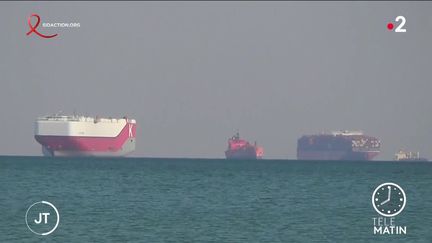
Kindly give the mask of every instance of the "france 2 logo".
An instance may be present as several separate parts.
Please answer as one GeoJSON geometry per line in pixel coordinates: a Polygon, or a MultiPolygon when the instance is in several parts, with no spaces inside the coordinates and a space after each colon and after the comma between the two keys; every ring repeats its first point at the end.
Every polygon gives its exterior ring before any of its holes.
{"type": "Polygon", "coordinates": [[[405,33],[407,30],[404,28],[403,28],[406,23],[406,18],[403,16],[398,16],[395,18],[395,22],[398,24],[396,28],[394,28],[396,24],[389,22],[387,25],[387,29],[391,31],[393,31],[399,33],[405,33]]]}

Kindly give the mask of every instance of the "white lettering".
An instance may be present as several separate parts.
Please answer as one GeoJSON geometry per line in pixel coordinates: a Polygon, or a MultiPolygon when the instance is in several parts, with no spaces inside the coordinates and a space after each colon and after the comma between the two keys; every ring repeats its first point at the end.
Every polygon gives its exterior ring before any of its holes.
{"type": "Polygon", "coordinates": [[[374,226],[374,234],[378,234],[376,233],[382,234],[382,227],[378,227],[374,226]]]}
{"type": "Polygon", "coordinates": [[[44,216],[44,224],[47,224],[48,218],[48,216],[51,214],[49,213],[39,213],[39,220],[35,219],[34,221],[37,225],[38,224],[42,223],[42,216],[44,216]]]}
{"type": "Polygon", "coordinates": [[[131,124],[129,124],[129,137],[133,137],[133,132],[132,131],[133,125],[131,124]]]}
{"type": "Polygon", "coordinates": [[[80,23],[42,23],[42,27],[48,28],[52,27],[57,28],[78,28],[80,27],[80,23]]]}
{"type": "Polygon", "coordinates": [[[384,226],[386,227],[380,226],[374,226],[373,234],[378,234],[383,235],[387,234],[388,235],[393,235],[393,234],[397,235],[402,234],[406,235],[407,230],[406,226],[384,226]]]}

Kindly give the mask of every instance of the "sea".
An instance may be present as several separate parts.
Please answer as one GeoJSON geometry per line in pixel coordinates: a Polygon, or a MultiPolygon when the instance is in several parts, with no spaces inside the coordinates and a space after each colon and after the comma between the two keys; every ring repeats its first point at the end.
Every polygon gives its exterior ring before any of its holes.
{"type": "Polygon", "coordinates": [[[234,161],[222,159],[106,158],[60,158],[0,156],[0,242],[313,242],[432,242],[432,162],[409,162],[375,161],[371,162],[349,161],[307,161],[285,160],[234,161]],[[406,193],[406,207],[396,216],[392,217],[392,225],[405,227],[406,234],[374,234],[374,225],[379,218],[389,224],[391,218],[380,216],[372,206],[372,195],[376,187],[387,182],[397,183],[406,193]],[[29,211],[36,211],[31,206],[38,202],[50,202],[58,211],[58,219],[52,210],[47,221],[58,223],[54,231],[47,235],[38,235],[30,230],[37,220],[26,216],[29,211]]]}

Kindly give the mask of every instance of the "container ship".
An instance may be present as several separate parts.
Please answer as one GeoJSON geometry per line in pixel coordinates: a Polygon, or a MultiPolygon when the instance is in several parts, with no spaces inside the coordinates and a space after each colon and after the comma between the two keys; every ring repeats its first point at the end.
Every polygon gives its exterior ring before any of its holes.
{"type": "Polygon", "coordinates": [[[236,133],[233,137],[228,140],[228,148],[225,152],[226,158],[229,159],[262,159],[264,152],[263,148],[258,146],[257,145],[255,141],[254,145],[253,145],[248,142],[248,141],[241,139],[239,133],[236,133]]]}
{"type": "Polygon", "coordinates": [[[127,117],[119,118],[105,118],[81,116],[71,116],[56,115],[52,116],[47,116],[38,118],[35,123],[35,140],[42,145],[42,153],[46,156],[70,156],[74,157],[87,156],[91,156],[114,157],[127,155],[135,150],[136,130],[136,121],[127,117]]]}
{"type": "Polygon", "coordinates": [[[381,141],[374,137],[364,135],[362,132],[354,131],[338,131],[326,134],[312,135],[305,135],[298,139],[297,148],[297,158],[300,160],[371,160],[380,153],[381,141]]]}

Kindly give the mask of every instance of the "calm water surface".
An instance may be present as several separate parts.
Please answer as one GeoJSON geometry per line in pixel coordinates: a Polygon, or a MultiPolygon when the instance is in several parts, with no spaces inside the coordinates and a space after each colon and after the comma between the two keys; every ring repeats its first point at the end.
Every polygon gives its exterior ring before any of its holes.
{"type": "Polygon", "coordinates": [[[136,158],[120,159],[17,157],[0,157],[0,208],[2,216],[0,227],[0,242],[228,242],[432,242],[432,163],[360,162],[270,161],[238,161],[191,159],[144,159],[136,158]],[[373,235],[373,218],[378,216],[371,204],[371,195],[376,186],[385,182],[395,182],[403,188],[407,195],[407,205],[404,211],[395,218],[397,224],[407,226],[407,235],[373,235]],[[60,223],[56,231],[48,236],[37,236],[28,230],[25,223],[25,213],[30,204],[42,200],[49,201],[57,207],[60,213],[60,223]]]}

